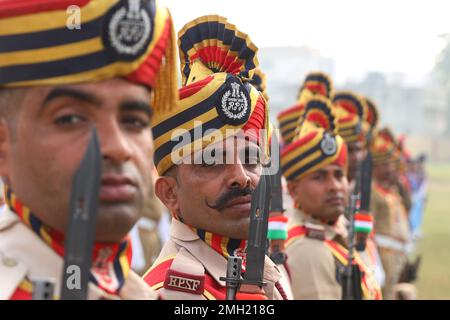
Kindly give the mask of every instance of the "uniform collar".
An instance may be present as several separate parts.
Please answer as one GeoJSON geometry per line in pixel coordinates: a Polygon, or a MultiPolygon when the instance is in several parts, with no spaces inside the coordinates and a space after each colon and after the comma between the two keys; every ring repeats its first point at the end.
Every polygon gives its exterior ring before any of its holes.
{"type": "MultiPolygon", "coordinates": [[[[61,288],[61,284],[63,264],[63,259],[46,244],[20,220],[18,216],[7,207],[9,206],[4,205],[0,214],[0,251],[10,257],[23,263],[27,268],[27,275],[30,280],[50,280],[54,282],[55,286],[55,296],[58,300],[61,288]]],[[[89,283],[88,299],[154,299],[157,295],[150,290],[143,280],[132,271],[130,270],[128,277],[119,293],[119,297],[107,293],[91,283],[89,283]]]]}
{"type": "Polygon", "coordinates": [[[312,226],[323,228],[325,235],[325,240],[334,240],[338,236],[343,237],[341,238],[346,239],[348,235],[347,228],[348,222],[344,215],[340,216],[334,225],[329,225],[297,209],[295,209],[295,213],[301,224],[306,227],[309,225],[314,225],[312,226]]]}
{"type": "MultiPolygon", "coordinates": [[[[189,227],[185,224],[173,218],[172,221],[170,234],[174,242],[187,250],[195,257],[202,259],[204,267],[215,280],[218,283],[222,286],[226,285],[224,281],[220,280],[220,277],[224,277],[226,275],[227,261],[224,257],[215,251],[201,240],[197,234],[189,227]]],[[[264,279],[269,282],[276,283],[282,277],[278,268],[267,256],[265,258],[264,279]]]]}

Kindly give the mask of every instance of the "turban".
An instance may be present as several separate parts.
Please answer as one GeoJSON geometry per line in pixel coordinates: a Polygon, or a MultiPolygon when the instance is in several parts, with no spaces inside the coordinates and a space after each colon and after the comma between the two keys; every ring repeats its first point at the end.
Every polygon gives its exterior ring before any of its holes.
{"type": "Polygon", "coordinates": [[[262,93],[267,103],[269,101],[269,97],[267,91],[267,84],[266,75],[262,72],[260,68],[255,68],[253,76],[250,82],[256,89],[262,93]]]}
{"type": "Polygon", "coordinates": [[[393,161],[399,160],[399,153],[398,149],[397,142],[392,132],[389,128],[382,128],[377,134],[374,138],[370,149],[373,159],[374,165],[381,165],[393,161]]]}
{"type": "Polygon", "coordinates": [[[367,107],[363,100],[357,95],[351,92],[345,91],[335,92],[333,103],[337,110],[337,118],[338,134],[348,143],[359,141],[364,141],[365,137],[363,127],[363,120],[367,114],[367,107]]]}
{"type": "Polygon", "coordinates": [[[100,81],[118,77],[122,77],[132,82],[151,88],[153,92],[153,107],[158,111],[168,111],[177,104],[174,33],[172,21],[169,11],[157,1],[149,0],[4,0],[0,2],[0,87],[27,87],[31,86],[73,84],[100,81]]]}
{"type": "Polygon", "coordinates": [[[363,101],[365,102],[367,109],[366,117],[364,121],[367,125],[364,127],[369,128],[367,134],[369,142],[369,144],[371,139],[372,141],[372,137],[376,135],[377,125],[378,127],[379,121],[379,114],[378,110],[376,106],[372,100],[366,97],[363,97],[363,101]]]}
{"type": "Polygon", "coordinates": [[[298,124],[298,122],[305,108],[305,104],[308,100],[317,95],[325,97],[329,99],[333,96],[333,84],[331,78],[323,72],[311,72],[306,77],[299,91],[296,104],[284,110],[278,114],[277,118],[282,137],[285,144],[290,143],[295,135],[295,130],[298,124]]]}
{"type": "Polygon", "coordinates": [[[336,164],[342,167],[346,170],[347,166],[347,150],[343,139],[337,133],[335,109],[328,99],[321,97],[314,97],[306,103],[304,113],[300,119],[298,133],[291,143],[284,147],[281,152],[281,164],[283,175],[288,181],[299,180],[311,173],[331,164],[336,164]]]}
{"type": "Polygon", "coordinates": [[[179,42],[180,64],[182,75],[182,87],[179,91],[180,102],[179,108],[158,117],[152,127],[155,143],[155,162],[159,175],[163,174],[180,160],[198,151],[204,150],[210,144],[219,142],[240,133],[258,143],[264,151],[268,154],[268,143],[267,130],[260,136],[261,129],[268,129],[268,112],[267,103],[262,93],[251,84],[255,70],[258,66],[257,48],[248,36],[240,31],[225,18],[215,15],[210,15],[198,18],[186,24],[179,32],[179,42]]]}

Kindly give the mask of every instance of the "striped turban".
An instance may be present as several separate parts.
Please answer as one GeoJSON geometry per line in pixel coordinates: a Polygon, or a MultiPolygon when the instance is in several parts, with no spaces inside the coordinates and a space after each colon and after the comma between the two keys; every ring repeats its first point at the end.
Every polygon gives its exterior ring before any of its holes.
{"type": "Polygon", "coordinates": [[[322,72],[311,72],[306,77],[299,91],[296,104],[284,110],[278,114],[277,118],[283,141],[286,144],[291,142],[295,135],[295,130],[298,124],[298,122],[305,108],[305,103],[310,99],[316,95],[331,99],[334,91],[333,87],[333,83],[330,77],[326,74],[322,72]]]}
{"type": "Polygon", "coordinates": [[[266,130],[261,137],[259,129],[268,129],[268,107],[262,93],[251,84],[255,70],[258,66],[257,49],[248,36],[240,31],[225,18],[215,15],[199,17],[185,25],[179,32],[179,48],[182,77],[182,87],[179,91],[180,103],[179,108],[157,118],[152,128],[155,142],[155,163],[159,174],[162,175],[182,158],[204,149],[210,144],[219,142],[239,133],[245,133],[246,137],[258,143],[264,151],[268,151],[268,139],[266,130]]]}
{"type": "Polygon", "coordinates": [[[392,132],[389,128],[385,127],[378,132],[374,139],[370,149],[373,159],[374,165],[381,165],[393,161],[399,160],[400,156],[398,146],[395,137],[392,132]]]}
{"type": "Polygon", "coordinates": [[[335,93],[333,100],[333,103],[337,110],[337,118],[338,134],[348,143],[365,140],[365,133],[369,130],[363,130],[363,121],[367,116],[367,107],[363,100],[358,95],[348,91],[340,91],[335,93]]]}
{"type": "Polygon", "coordinates": [[[376,134],[377,127],[379,123],[379,112],[374,102],[370,99],[366,97],[363,97],[363,101],[365,102],[367,109],[366,117],[364,121],[367,125],[364,127],[369,128],[367,133],[369,144],[370,144],[372,139],[376,134]]]}
{"type": "Polygon", "coordinates": [[[336,164],[347,170],[347,149],[343,139],[337,134],[336,120],[336,116],[334,108],[328,99],[321,97],[315,97],[307,102],[305,106],[305,110],[299,122],[299,132],[291,143],[284,147],[281,152],[281,164],[283,175],[288,181],[299,180],[311,173],[331,164],[336,164]]]}
{"type": "Polygon", "coordinates": [[[152,106],[159,111],[168,111],[177,104],[174,33],[172,21],[169,11],[156,0],[1,0],[0,5],[0,87],[26,87],[33,86],[71,84],[100,81],[118,77],[122,77],[132,82],[146,86],[153,90],[152,106]]]}

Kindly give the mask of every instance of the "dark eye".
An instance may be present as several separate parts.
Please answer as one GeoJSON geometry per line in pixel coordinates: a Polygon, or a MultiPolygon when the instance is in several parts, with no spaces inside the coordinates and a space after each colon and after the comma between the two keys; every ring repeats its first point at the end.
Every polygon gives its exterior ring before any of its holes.
{"type": "Polygon", "coordinates": [[[82,122],[86,119],[81,116],[73,114],[67,114],[69,115],[65,115],[58,117],[55,121],[55,123],[59,125],[74,125],[82,122]]]}
{"type": "Polygon", "coordinates": [[[211,167],[216,167],[225,163],[223,159],[218,158],[214,157],[208,157],[207,159],[203,158],[201,163],[201,167],[208,167],[213,168],[211,167]]]}
{"type": "Polygon", "coordinates": [[[335,173],[335,177],[340,180],[344,177],[344,175],[342,171],[339,171],[335,173]]]}
{"type": "Polygon", "coordinates": [[[127,126],[128,126],[133,129],[139,130],[147,128],[150,126],[150,120],[148,119],[143,119],[143,117],[135,116],[127,115],[129,116],[124,116],[122,119],[122,123],[127,126]]]}
{"type": "Polygon", "coordinates": [[[244,165],[248,166],[253,167],[257,166],[261,164],[261,160],[259,150],[257,149],[247,149],[243,152],[243,156],[241,156],[241,161],[242,161],[244,165]]]}
{"type": "Polygon", "coordinates": [[[312,176],[313,180],[319,180],[317,181],[323,180],[323,177],[325,177],[321,174],[317,174],[312,176]]]}
{"type": "Polygon", "coordinates": [[[212,167],[216,165],[214,162],[207,162],[203,161],[200,165],[202,167],[212,167]]]}

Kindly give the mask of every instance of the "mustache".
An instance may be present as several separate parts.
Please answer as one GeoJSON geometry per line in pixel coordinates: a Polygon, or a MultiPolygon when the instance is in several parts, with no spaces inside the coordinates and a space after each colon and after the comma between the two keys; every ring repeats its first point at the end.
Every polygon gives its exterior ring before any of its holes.
{"type": "Polygon", "coordinates": [[[131,165],[127,164],[117,164],[113,163],[109,160],[104,159],[101,163],[101,166],[102,176],[107,174],[124,175],[128,175],[133,174],[131,175],[136,175],[137,171],[136,168],[131,165]]]}
{"type": "Polygon", "coordinates": [[[234,200],[236,198],[243,196],[251,195],[253,193],[254,189],[255,188],[250,187],[246,187],[244,188],[232,188],[228,191],[222,194],[213,204],[209,204],[207,200],[205,200],[206,205],[210,208],[220,211],[224,209],[230,201],[234,200]]]}

